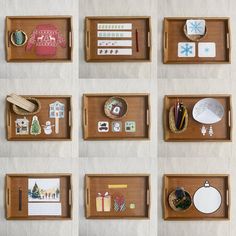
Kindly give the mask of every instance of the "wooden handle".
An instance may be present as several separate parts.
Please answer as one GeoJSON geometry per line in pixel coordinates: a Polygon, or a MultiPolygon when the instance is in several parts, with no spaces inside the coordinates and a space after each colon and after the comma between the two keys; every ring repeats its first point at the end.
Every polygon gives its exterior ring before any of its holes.
{"type": "Polygon", "coordinates": [[[229,109],[228,114],[228,126],[231,127],[231,111],[229,109]]]}
{"type": "Polygon", "coordinates": [[[22,211],[22,191],[20,187],[19,190],[19,203],[18,210],[21,211],[22,211]]]}
{"type": "Polygon", "coordinates": [[[148,47],[151,47],[151,35],[149,31],[148,34],[148,47]]]}
{"type": "Polygon", "coordinates": [[[147,205],[150,205],[150,190],[148,188],[147,193],[147,205]]]}
{"type": "Polygon", "coordinates": [[[71,207],[72,203],[72,191],[73,190],[69,189],[69,204],[71,207]]]}
{"type": "Polygon", "coordinates": [[[87,110],[88,109],[84,108],[84,121],[83,119],[84,123],[84,126],[87,126],[87,121],[88,117],[87,110]]]}
{"type": "Polygon", "coordinates": [[[86,33],[86,48],[89,48],[90,46],[90,33],[88,30],[86,33]]]}
{"type": "Polygon", "coordinates": [[[70,109],[69,114],[69,127],[73,126],[72,125],[72,114],[70,109]]]}
{"type": "Polygon", "coordinates": [[[146,114],[146,123],[148,127],[150,124],[150,116],[149,109],[147,109],[146,114]]]}
{"type": "Polygon", "coordinates": [[[69,35],[69,46],[71,49],[72,45],[72,32],[70,30],[69,35]]]}
{"type": "Polygon", "coordinates": [[[168,45],[168,34],[166,31],[164,34],[164,47],[167,51],[168,45]]]}
{"type": "Polygon", "coordinates": [[[226,36],[227,38],[227,47],[229,50],[230,46],[230,39],[229,34],[228,32],[226,36]]]}

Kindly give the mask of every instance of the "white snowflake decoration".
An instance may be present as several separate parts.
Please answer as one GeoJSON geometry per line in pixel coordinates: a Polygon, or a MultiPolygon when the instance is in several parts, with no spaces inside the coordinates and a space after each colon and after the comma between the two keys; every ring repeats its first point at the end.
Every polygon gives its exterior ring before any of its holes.
{"type": "Polygon", "coordinates": [[[187,20],[187,34],[192,35],[204,35],[205,33],[205,20],[187,20]]]}

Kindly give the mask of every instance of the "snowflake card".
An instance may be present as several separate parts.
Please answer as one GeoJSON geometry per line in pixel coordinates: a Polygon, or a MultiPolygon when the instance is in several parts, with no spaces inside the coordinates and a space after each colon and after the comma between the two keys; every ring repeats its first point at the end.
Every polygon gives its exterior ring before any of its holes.
{"type": "Polygon", "coordinates": [[[216,57],[216,44],[213,42],[203,42],[198,44],[198,56],[201,57],[216,57]]]}
{"type": "Polygon", "coordinates": [[[186,21],[187,29],[187,34],[190,35],[204,35],[205,33],[205,20],[188,20],[186,21]]]}
{"type": "Polygon", "coordinates": [[[195,43],[185,42],[179,42],[178,45],[178,57],[195,57],[195,43]]]}

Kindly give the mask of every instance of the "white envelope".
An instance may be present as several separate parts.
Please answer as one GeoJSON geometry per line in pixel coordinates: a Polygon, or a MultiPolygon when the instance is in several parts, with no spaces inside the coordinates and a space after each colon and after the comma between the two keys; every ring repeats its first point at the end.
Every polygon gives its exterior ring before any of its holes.
{"type": "Polygon", "coordinates": [[[202,42],[198,44],[198,56],[201,57],[216,57],[216,44],[213,42],[202,42]]]}

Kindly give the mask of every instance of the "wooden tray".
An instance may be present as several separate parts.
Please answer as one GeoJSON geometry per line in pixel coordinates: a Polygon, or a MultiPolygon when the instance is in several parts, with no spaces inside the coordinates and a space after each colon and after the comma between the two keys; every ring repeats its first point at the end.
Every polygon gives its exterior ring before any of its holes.
{"type": "MultiPolygon", "coordinates": [[[[134,61],[151,61],[151,34],[150,17],[122,17],[85,17],[85,50],[86,54],[85,58],[87,62],[111,62],[134,61]],[[106,37],[100,38],[97,34],[98,31],[97,26],[100,23],[105,24],[132,24],[132,29],[126,30],[128,29],[122,31],[132,32],[132,36],[127,38],[116,38],[106,37]],[[98,40],[110,40],[114,39],[120,42],[119,40],[131,40],[133,45],[126,46],[122,45],[115,47],[117,49],[123,49],[127,48],[132,49],[132,54],[126,55],[98,55],[97,50],[102,48],[113,49],[114,50],[114,46],[98,46],[98,40]]],[[[119,32],[122,32],[121,28],[116,30],[119,32]]]]}
{"type": "Polygon", "coordinates": [[[172,175],[166,174],[168,175],[164,175],[163,184],[163,212],[165,220],[206,220],[215,219],[213,220],[229,219],[230,198],[229,189],[230,189],[229,184],[229,176],[227,175],[180,175],[170,174],[172,175]],[[188,192],[189,192],[192,198],[197,190],[203,186],[206,180],[209,180],[210,186],[216,188],[219,192],[221,196],[221,204],[219,208],[215,212],[211,213],[203,213],[197,210],[193,202],[189,209],[183,212],[179,212],[175,211],[170,207],[168,199],[170,193],[175,190],[176,187],[182,187],[188,192]]]}
{"type": "MultiPolygon", "coordinates": [[[[71,174],[7,174],[6,177],[6,218],[9,220],[56,220],[71,219],[72,215],[72,197],[71,174]],[[28,181],[30,178],[37,179],[45,179],[55,178],[59,179],[60,185],[60,199],[57,203],[61,203],[61,215],[32,215],[31,212],[29,216],[28,185],[29,187],[28,181]]],[[[53,203],[48,201],[46,202],[32,201],[29,203],[53,203]]]]}
{"type": "Polygon", "coordinates": [[[149,139],[150,122],[150,118],[149,95],[147,94],[83,94],[83,122],[84,140],[103,140],[126,139],[149,139]],[[126,116],[119,120],[114,120],[106,116],[104,110],[104,105],[107,99],[114,96],[124,98],[128,105],[128,110],[126,116]],[[109,132],[98,132],[98,122],[100,121],[109,123],[109,132]],[[136,125],[136,132],[125,132],[125,124],[129,121],[134,121],[136,125]],[[122,132],[113,132],[111,127],[113,121],[117,121],[121,122],[122,128],[122,132]]]}
{"type": "MultiPolygon", "coordinates": [[[[5,33],[6,49],[6,60],[9,62],[26,62],[45,61],[49,62],[54,61],[59,62],[68,61],[72,61],[72,17],[70,16],[7,16],[6,19],[6,29],[5,33]],[[35,50],[35,44],[31,49],[26,51],[26,46],[32,33],[37,26],[44,24],[51,24],[55,26],[59,31],[62,36],[65,39],[66,45],[65,49],[59,45],[56,48],[56,55],[51,56],[47,55],[41,56],[43,55],[36,55],[35,50]],[[26,34],[28,36],[28,40],[26,44],[22,46],[18,47],[13,45],[11,41],[11,32],[16,30],[23,30],[26,34]]],[[[55,41],[55,37],[51,39],[55,41]]]]}
{"type": "Polygon", "coordinates": [[[109,174],[101,175],[90,174],[85,176],[85,202],[86,218],[93,219],[101,219],[130,218],[135,218],[140,219],[145,218],[149,218],[150,204],[150,179],[149,175],[137,174],[138,175],[125,174],[113,175],[115,174],[107,175],[109,174]],[[98,193],[104,194],[106,192],[110,193],[111,207],[109,212],[100,211],[98,212],[96,207],[96,198],[98,193]],[[116,212],[114,209],[114,199],[116,195],[120,196],[123,195],[125,199],[126,205],[126,210],[116,212]]]}
{"type": "Polygon", "coordinates": [[[186,18],[180,17],[169,17],[164,19],[164,31],[163,40],[164,56],[163,63],[176,64],[199,63],[230,63],[230,52],[231,48],[230,43],[230,35],[229,18],[212,18],[190,17],[186,18]],[[216,42],[216,57],[198,57],[198,42],[196,44],[196,52],[195,57],[178,57],[178,42],[192,42],[184,35],[184,26],[187,19],[203,19],[206,21],[207,33],[205,37],[199,41],[200,42],[216,42]]]}
{"type": "MultiPolygon", "coordinates": [[[[231,141],[232,135],[232,127],[231,123],[232,119],[231,114],[231,95],[166,95],[164,101],[164,137],[165,141],[231,141]],[[213,136],[209,136],[207,133],[205,136],[202,135],[201,130],[202,124],[194,120],[192,116],[192,110],[195,104],[200,100],[204,98],[209,98],[207,97],[216,99],[224,106],[225,113],[221,121],[212,125],[214,132],[213,136]],[[182,133],[174,133],[170,130],[169,125],[169,113],[170,107],[175,104],[176,98],[183,102],[187,109],[189,117],[187,129],[182,133]]],[[[203,125],[209,129],[210,125],[203,125]]]]}
{"type": "Polygon", "coordinates": [[[31,97],[35,98],[39,100],[41,104],[41,108],[40,112],[35,115],[39,117],[38,118],[41,128],[41,134],[37,135],[30,135],[30,129],[32,121],[33,115],[23,116],[25,115],[17,115],[13,110],[12,104],[6,101],[6,108],[7,136],[7,140],[12,141],[21,141],[48,140],[46,141],[53,140],[61,141],[66,140],[71,140],[72,130],[72,113],[71,100],[71,96],[60,96],[54,95],[50,96],[28,95],[26,97],[31,97]],[[50,121],[51,125],[55,125],[55,119],[53,118],[49,118],[49,104],[56,102],[57,100],[65,105],[64,110],[64,118],[59,119],[59,132],[57,135],[55,132],[55,126],[52,129],[52,133],[47,135],[44,132],[44,128],[42,125],[46,125],[46,121],[50,121]],[[29,123],[29,134],[20,135],[16,133],[16,125],[15,123],[16,119],[24,119],[25,116],[29,123]]]}

